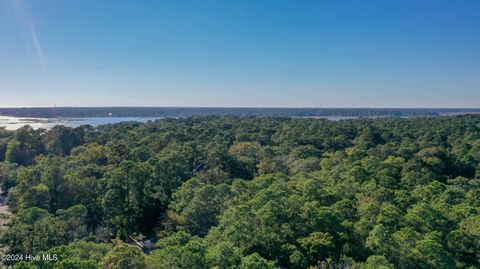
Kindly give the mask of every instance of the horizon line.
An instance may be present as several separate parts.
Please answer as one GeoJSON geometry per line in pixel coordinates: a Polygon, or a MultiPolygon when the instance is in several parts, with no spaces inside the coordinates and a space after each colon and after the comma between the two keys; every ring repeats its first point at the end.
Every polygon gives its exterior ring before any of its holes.
{"type": "Polygon", "coordinates": [[[480,109],[480,107],[428,107],[430,106],[422,107],[391,107],[387,106],[383,107],[377,106],[354,107],[330,106],[268,106],[130,106],[125,106],[0,106],[0,109],[19,109],[42,108],[49,108],[53,109],[58,108],[58,109],[67,108],[159,108],[157,109],[166,108],[183,108],[206,109],[210,108],[233,109],[480,109]]]}

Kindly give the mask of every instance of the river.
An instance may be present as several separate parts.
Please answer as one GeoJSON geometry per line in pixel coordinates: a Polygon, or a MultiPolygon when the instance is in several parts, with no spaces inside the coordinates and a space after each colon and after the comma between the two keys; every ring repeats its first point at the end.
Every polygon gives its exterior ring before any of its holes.
{"type": "MultiPolygon", "coordinates": [[[[4,127],[8,130],[15,130],[27,125],[31,126],[35,129],[41,128],[46,129],[50,129],[57,125],[61,125],[71,127],[77,127],[83,125],[90,125],[94,127],[106,124],[111,124],[130,121],[143,122],[153,121],[161,118],[149,117],[100,117],[78,118],[27,118],[3,116],[0,116],[0,127],[4,127]]],[[[291,117],[294,118],[305,118],[324,119],[334,121],[354,119],[360,118],[356,116],[308,116],[306,117],[291,117]]]]}
{"type": "Polygon", "coordinates": [[[15,130],[23,126],[28,125],[36,129],[40,128],[49,129],[57,125],[62,125],[70,127],[77,127],[83,125],[90,125],[95,127],[99,125],[110,124],[128,121],[145,122],[152,121],[158,118],[146,117],[106,117],[84,118],[22,118],[14,117],[0,116],[0,127],[4,127],[8,130],[15,130]]]}

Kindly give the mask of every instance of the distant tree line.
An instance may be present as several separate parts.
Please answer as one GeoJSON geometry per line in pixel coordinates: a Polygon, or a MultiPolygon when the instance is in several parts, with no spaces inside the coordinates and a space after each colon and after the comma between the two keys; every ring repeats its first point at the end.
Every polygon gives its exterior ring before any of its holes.
{"type": "Polygon", "coordinates": [[[230,116],[253,117],[304,117],[327,116],[345,116],[368,117],[405,117],[434,116],[446,114],[455,114],[480,113],[480,109],[459,109],[453,108],[443,109],[421,108],[234,108],[212,107],[201,107],[197,108],[193,107],[90,107],[86,108],[78,107],[27,107],[25,108],[0,108],[0,115],[6,116],[43,118],[74,117],[149,117],[170,118],[208,116],[230,116]]]}

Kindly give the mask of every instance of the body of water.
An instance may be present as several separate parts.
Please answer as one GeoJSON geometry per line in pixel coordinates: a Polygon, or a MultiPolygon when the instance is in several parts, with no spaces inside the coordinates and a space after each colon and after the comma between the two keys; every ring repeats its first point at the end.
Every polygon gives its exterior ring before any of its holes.
{"type": "MultiPolygon", "coordinates": [[[[71,127],[77,127],[83,125],[90,125],[94,127],[101,125],[132,121],[143,122],[153,121],[161,118],[149,117],[101,117],[79,118],[24,118],[16,117],[0,116],[0,127],[4,127],[8,130],[15,130],[27,125],[31,126],[35,129],[41,128],[46,129],[50,129],[57,125],[61,125],[71,127]]],[[[310,118],[331,120],[333,121],[355,119],[360,118],[357,116],[312,116],[310,117],[292,117],[295,118],[310,118]]]]}
{"type": "Polygon", "coordinates": [[[24,118],[12,117],[0,116],[0,127],[4,127],[8,130],[15,130],[20,128],[26,125],[28,125],[36,129],[40,128],[49,129],[57,125],[61,125],[71,127],[77,127],[83,125],[88,125],[95,126],[107,124],[112,124],[122,122],[131,121],[142,122],[153,121],[159,118],[147,117],[106,117],[84,118],[24,118]]]}

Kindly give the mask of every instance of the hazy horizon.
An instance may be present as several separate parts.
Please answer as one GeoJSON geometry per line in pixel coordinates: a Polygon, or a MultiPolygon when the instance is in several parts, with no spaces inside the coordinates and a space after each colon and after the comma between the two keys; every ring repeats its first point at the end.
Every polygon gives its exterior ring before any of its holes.
{"type": "Polygon", "coordinates": [[[446,0],[370,1],[247,1],[235,2],[213,1],[60,1],[0,0],[0,107],[132,107],[196,107],[355,108],[480,108],[480,31],[479,2],[446,0]]]}
{"type": "Polygon", "coordinates": [[[131,106],[127,105],[123,106],[122,105],[118,106],[0,106],[0,108],[19,108],[17,109],[26,108],[160,108],[208,108],[241,109],[247,109],[251,108],[260,109],[264,108],[267,109],[464,109],[468,110],[471,109],[475,110],[480,109],[480,106],[476,107],[437,107],[433,106],[429,107],[425,106],[411,107],[396,107],[392,106],[374,107],[363,107],[357,106],[353,107],[327,106],[131,106]]]}

